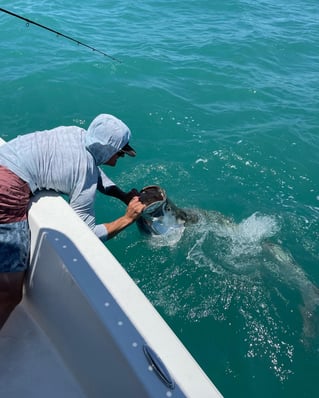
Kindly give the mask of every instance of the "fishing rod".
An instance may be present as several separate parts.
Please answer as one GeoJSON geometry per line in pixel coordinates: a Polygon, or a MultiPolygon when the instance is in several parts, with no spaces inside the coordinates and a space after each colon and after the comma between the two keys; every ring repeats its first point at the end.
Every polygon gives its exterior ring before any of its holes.
{"type": "Polygon", "coordinates": [[[63,37],[80,45],[90,49],[93,51],[103,55],[111,59],[120,63],[122,62],[120,61],[114,57],[109,55],[106,53],[95,48],[80,41],[62,33],[44,25],[38,23],[22,16],[2,8],[0,8],[0,12],[1,11],[8,14],[12,16],[20,19],[26,22],[28,27],[30,23],[41,28],[49,31],[56,34],[57,35],[63,37]]]}

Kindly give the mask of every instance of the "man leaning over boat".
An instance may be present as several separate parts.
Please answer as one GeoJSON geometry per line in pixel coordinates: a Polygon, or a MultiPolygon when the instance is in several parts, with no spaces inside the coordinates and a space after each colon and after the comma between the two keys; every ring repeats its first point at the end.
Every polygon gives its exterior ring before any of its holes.
{"type": "Polygon", "coordinates": [[[67,195],[72,208],[102,241],[110,239],[137,220],[145,207],[140,201],[136,189],[124,192],[111,181],[101,169],[101,165],[115,166],[119,158],[127,155],[133,157],[137,154],[129,144],[131,136],[130,129],[120,119],[108,114],[100,114],[92,122],[87,130],[76,126],[62,126],[49,130],[39,131],[16,137],[0,147],[0,330],[16,306],[22,299],[23,283],[29,260],[30,236],[27,211],[31,197],[41,190],[53,190],[67,195]],[[104,194],[118,198],[127,205],[124,215],[111,222],[96,225],[94,209],[94,201],[97,190],[104,194]]]}

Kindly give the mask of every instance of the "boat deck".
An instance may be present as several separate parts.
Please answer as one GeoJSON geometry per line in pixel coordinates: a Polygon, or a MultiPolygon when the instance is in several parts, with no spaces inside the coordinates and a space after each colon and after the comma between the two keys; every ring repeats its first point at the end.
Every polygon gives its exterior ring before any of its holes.
{"type": "Polygon", "coordinates": [[[85,397],[79,385],[55,348],[36,322],[30,316],[25,308],[24,304],[20,304],[11,316],[3,328],[0,334],[0,397],[7,398],[15,398],[19,397],[30,398],[54,398],[58,397],[79,398],[85,397]]]}

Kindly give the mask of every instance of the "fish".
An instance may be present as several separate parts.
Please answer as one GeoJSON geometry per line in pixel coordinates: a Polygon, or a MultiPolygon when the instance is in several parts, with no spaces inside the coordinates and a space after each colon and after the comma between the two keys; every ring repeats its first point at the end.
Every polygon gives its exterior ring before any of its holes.
{"type": "Polygon", "coordinates": [[[148,235],[164,235],[171,234],[175,232],[181,232],[189,224],[195,224],[198,220],[198,215],[193,211],[179,208],[174,204],[172,200],[168,198],[164,189],[157,185],[150,185],[143,188],[139,193],[140,201],[146,206],[140,217],[137,221],[137,225],[140,231],[148,235]]]}
{"type": "Polygon", "coordinates": [[[280,265],[281,274],[286,281],[296,287],[300,291],[304,305],[299,306],[303,321],[303,331],[304,343],[308,344],[310,339],[318,338],[319,334],[319,288],[313,283],[311,281],[306,274],[287,249],[284,249],[278,245],[271,242],[266,242],[263,246],[264,250],[268,251],[280,265]]]}

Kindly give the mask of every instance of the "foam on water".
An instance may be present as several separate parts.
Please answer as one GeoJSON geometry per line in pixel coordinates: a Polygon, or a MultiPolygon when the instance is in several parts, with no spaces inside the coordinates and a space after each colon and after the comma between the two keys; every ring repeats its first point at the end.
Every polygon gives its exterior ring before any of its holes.
{"type": "Polygon", "coordinates": [[[223,225],[215,225],[213,229],[216,235],[220,237],[228,240],[229,248],[229,252],[227,255],[227,260],[235,265],[238,260],[241,256],[254,255],[258,254],[262,249],[261,243],[267,238],[274,236],[279,231],[279,227],[278,223],[274,217],[253,213],[251,216],[237,224],[229,222],[223,225]]]}
{"type": "Polygon", "coordinates": [[[209,266],[216,272],[221,267],[217,264],[224,264],[227,268],[231,267],[234,271],[238,270],[242,272],[249,269],[252,262],[254,265],[256,256],[262,252],[262,244],[266,239],[275,235],[280,229],[279,224],[275,217],[255,213],[246,219],[237,224],[230,219],[217,212],[211,212],[201,213],[200,222],[191,229],[196,238],[194,243],[188,253],[187,259],[201,258],[201,265],[209,266]],[[206,257],[206,261],[202,258],[206,257]],[[215,257],[216,261],[212,261],[215,257]]]}

